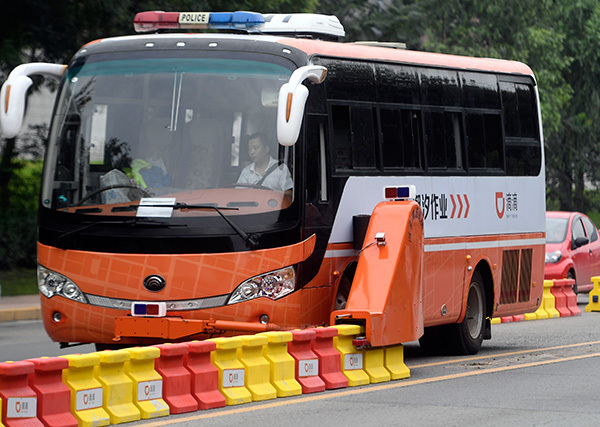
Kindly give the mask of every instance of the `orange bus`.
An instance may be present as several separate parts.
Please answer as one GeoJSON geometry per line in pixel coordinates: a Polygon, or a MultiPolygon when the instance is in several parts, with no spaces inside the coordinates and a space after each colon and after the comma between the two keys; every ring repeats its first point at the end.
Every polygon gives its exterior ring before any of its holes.
{"type": "Polygon", "coordinates": [[[533,72],[523,63],[411,51],[387,44],[340,43],[344,30],[335,17],[297,14],[143,12],[135,16],[135,29],[149,34],[102,39],[83,46],[67,65],[28,63],[15,68],[2,88],[1,128],[6,137],[16,136],[21,126],[26,93],[34,73],[60,79],[46,156],[39,211],[38,276],[44,325],[51,339],[64,345],[95,342],[100,347],[208,338],[214,336],[348,323],[364,326],[364,345],[377,347],[418,340],[425,349],[474,354],[491,334],[490,318],[534,311],[540,303],[543,286],[545,225],[544,154],[538,94],[533,72]],[[181,33],[176,30],[199,27],[225,30],[211,33],[181,33]]]}

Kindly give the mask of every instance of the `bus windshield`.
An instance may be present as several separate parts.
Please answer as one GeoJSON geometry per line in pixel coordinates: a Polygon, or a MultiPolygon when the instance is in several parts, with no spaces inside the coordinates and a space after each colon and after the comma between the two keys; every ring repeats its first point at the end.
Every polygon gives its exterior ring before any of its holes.
{"type": "MultiPolygon", "coordinates": [[[[61,91],[50,137],[42,195],[42,206],[55,210],[95,215],[140,215],[139,204],[196,205],[229,208],[228,215],[264,213],[285,209],[291,205],[294,194],[294,149],[278,146],[276,138],[276,111],[278,90],[290,77],[292,70],[274,60],[173,57],[146,57],[136,51],[127,55],[109,54],[90,55],[75,61],[70,67],[61,91]]],[[[165,216],[216,216],[215,209],[176,209],[165,216]]]]}

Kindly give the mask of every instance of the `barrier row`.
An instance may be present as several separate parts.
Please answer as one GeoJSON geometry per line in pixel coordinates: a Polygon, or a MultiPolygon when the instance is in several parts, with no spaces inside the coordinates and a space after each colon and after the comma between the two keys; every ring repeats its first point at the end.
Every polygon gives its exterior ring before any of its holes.
{"type": "Polygon", "coordinates": [[[403,345],[365,350],[355,346],[356,339],[365,332],[357,325],[338,325],[333,327],[317,328],[287,332],[269,332],[253,335],[133,348],[0,363],[0,396],[1,426],[102,426],[245,403],[393,380],[407,378],[411,373],[404,363],[403,345]]]}
{"type": "Polygon", "coordinates": [[[577,307],[577,296],[572,289],[575,282],[571,279],[564,279],[560,280],[544,280],[543,299],[538,309],[533,313],[527,313],[523,315],[507,316],[492,319],[492,324],[516,322],[517,321],[544,319],[562,317],[578,316],[582,314],[581,310],[577,307]]]}

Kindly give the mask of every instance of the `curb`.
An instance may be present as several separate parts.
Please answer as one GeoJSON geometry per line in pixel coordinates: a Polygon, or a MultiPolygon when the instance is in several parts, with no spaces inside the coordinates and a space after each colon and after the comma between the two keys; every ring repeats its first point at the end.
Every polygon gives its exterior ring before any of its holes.
{"type": "Polygon", "coordinates": [[[8,322],[20,320],[41,320],[41,307],[23,307],[22,308],[18,308],[0,309],[0,322],[8,322]]]}

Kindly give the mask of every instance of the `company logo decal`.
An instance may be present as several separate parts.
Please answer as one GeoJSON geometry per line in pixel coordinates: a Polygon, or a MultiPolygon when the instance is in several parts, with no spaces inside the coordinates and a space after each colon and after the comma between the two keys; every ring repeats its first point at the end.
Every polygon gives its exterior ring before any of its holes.
{"type": "Polygon", "coordinates": [[[495,202],[496,212],[499,219],[508,218],[518,218],[518,193],[511,193],[495,192],[495,202]]]}

